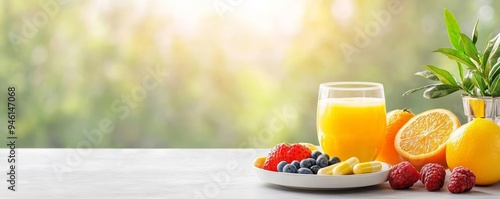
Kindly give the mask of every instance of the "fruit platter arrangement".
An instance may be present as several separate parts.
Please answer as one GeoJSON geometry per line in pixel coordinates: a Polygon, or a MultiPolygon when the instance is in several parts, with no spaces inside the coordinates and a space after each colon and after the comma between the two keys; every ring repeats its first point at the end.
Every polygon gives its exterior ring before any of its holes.
{"type": "Polygon", "coordinates": [[[300,143],[288,144],[282,143],[273,148],[267,157],[260,157],[255,159],[253,165],[257,175],[264,181],[274,184],[295,188],[306,189],[341,189],[371,186],[385,182],[390,169],[390,164],[374,161],[361,163],[358,158],[354,157],[342,161],[336,156],[330,157],[328,154],[320,152],[317,147],[308,143],[300,143]]]}
{"type": "MultiPolygon", "coordinates": [[[[485,118],[484,112],[477,114],[478,117],[469,118],[469,122],[462,125],[454,113],[446,109],[436,108],[415,114],[408,109],[398,109],[386,112],[383,84],[368,82],[329,82],[320,84],[317,111],[317,133],[319,146],[309,143],[278,144],[270,150],[267,156],[257,157],[254,161],[253,166],[257,176],[262,180],[272,184],[301,189],[345,189],[371,186],[388,182],[389,186],[394,190],[409,189],[418,182],[428,191],[439,191],[444,187],[451,193],[465,193],[471,191],[475,185],[491,185],[500,181],[500,171],[497,167],[500,163],[500,127],[490,118],[485,118]]],[[[496,97],[500,95],[500,34],[488,42],[483,53],[476,50],[477,30],[473,30],[472,39],[460,32],[459,26],[452,13],[445,9],[444,14],[450,41],[454,48],[442,48],[435,51],[446,55],[457,63],[460,74],[460,82],[447,71],[431,65],[425,65],[426,71],[415,74],[440,83],[409,90],[403,96],[424,89],[424,97],[431,99],[445,96],[461,89],[466,97],[496,97]],[[462,64],[466,65],[468,72],[464,75],[462,64]]]]}
{"type": "Polygon", "coordinates": [[[415,115],[408,110],[403,110],[395,110],[388,113],[385,140],[394,140],[394,145],[384,143],[381,153],[373,161],[361,162],[357,157],[352,157],[342,160],[337,156],[323,153],[319,146],[308,143],[279,144],[272,148],[267,156],[259,157],[254,160],[253,165],[258,177],[266,182],[293,188],[308,189],[340,189],[364,187],[388,182],[391,188],[396,190],[407,189],[411,187],[420,180],[427,191],[437,191],[443,188],[448,178],[446,188],[452,193],[461,193],[470,191],[475,185],[489,185],[498,182],[499,170],[494,166],[500,164],[500,158],[497,154],[500,150],[500,127],[490,120],[478,118],[460,127],[457,118],[450,112],[443,109],[434,109],[415,115]],[[408,144],[401,140],[407,137],[413,137],[414,145],[404,146],[408,144]],[[446,178],[446,169],[450,169],[451,175],[446,178]],[[444,126],[449,127],[439,129],[444,126]]]}

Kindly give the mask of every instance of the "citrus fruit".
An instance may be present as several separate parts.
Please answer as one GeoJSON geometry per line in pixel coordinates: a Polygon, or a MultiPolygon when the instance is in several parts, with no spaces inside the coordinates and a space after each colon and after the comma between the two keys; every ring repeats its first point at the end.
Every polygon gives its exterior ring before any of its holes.
{"type": "Polygon", "coordinates": [[[415,115],[407,109],[397,109],[387,113],[387,123],[384,144],[376,159],[376,160],[388,163],[392,165],[395,165],[403,161],[395,149],[394,144],[394,139],[397,132],[415,115]]]}
{"type": "Polygon", "coordinates": [[[455,114],[445,109],[432,109],[418,114],[409,120],[398,132],[395,137],[395,141],[394,145],[396,150],[403,159],[409,162],[418,170],[427,163],[437,163],[446,168],[446,144],[451,133],[455,130],[460,127],[460,122],[455,114]]]}
{"type": "Polygon", "coordinates": [[[258,168],[262,168],[266,160],[266,156],[261,156],[263,157],[259,157],[254,160],[253,165],[258,168]]]}
{"type": "Polygon", "coordinates": [[[320,151],[314,144],[310,143],[298,143],[310,149],[312,151],[316,151],[314,150],[320,151]]]}
{"type": "Polygon", "coordinates": [[[492,121],[481,118],[477,118],[472,121],[462,126],[451,134],[446,147],[446,158],[448,166],[452,171],[455,167],[462,166],[468,168],[476,175],[476,184],[481,185],[486,185],[493,184],[500,181],[500,171],[498,168],[500,165],[500,127],[492,121]]]}

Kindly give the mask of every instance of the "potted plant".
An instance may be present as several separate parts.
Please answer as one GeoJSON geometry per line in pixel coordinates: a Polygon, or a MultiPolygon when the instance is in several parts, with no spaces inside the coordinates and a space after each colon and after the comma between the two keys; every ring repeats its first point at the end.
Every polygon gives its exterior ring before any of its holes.
{"type": "Polygon", "coordinates": [[[478,117],[491,119],[500,125],[500,84],[500,34],[491,39],[491,33],[487,40],[487,44],[482,52],[477,49],[476,44],[478,37],[477,27],[478,21],[476,22],[471,35],[472,39],[465,34],[461,33],[459,25],[453,14],[449,10],[445,9],[444,16],[450,42],[453,48],[440,48],[434,51],[445,55],[450,59],[456,62],[459,73],[458,79],[448,71],[432,65],[424,65],[425,70],[414,74],[439,83],[436,83],[409,90],[402,95],[404,96],[425,89],[423,96],[429,99],[442,97],[458,91],[462,91],[464,111],[470,122],[474,118],[478,117]]]}

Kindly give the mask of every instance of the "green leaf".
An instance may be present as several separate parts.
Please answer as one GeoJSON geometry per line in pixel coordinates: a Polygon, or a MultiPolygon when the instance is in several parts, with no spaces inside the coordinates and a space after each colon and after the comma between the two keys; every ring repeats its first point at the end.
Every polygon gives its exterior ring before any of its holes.
{"type": "Polygon", "coordinates": [[[427,70],[426,70],[424,71],[423,71],[415,73],[415,75],[421,76],[430,80],[437,81],[439,81],[439,78],[433,73],[427,70]]]}
{"type": "Polygon", "coordinates": [[[491,86],[491,90],[490,92],[493,97],[495,97],[500,96],[500,78],[496,78],[492,83],[491,86]]]}
{"type": "Polygon", "coordinates": [[[430,84],[432,85],[421,86],[423,87],[416,88],[409,90],[402,94],[403,97],[413,93],[420,90],[429,88],[430,87],[437,85],[438,84],[430,84]]]}
{"type": "Polygon", "coordinates": [[[488,79],[490,80],[490,84],[491,83],[496,80],[499,76],[500,72],[500,62],[498,62],[493,66],[492,66],[490,71],[488,75],[488,79]]]}
{"type": "Polygon", "coordinates": [[[483,95],[479,88],[475,87],[473,87],[475,88],[470,91],[472,92],[470,92],[472,97],[480,97],[484,96],[484,93],[483,95]]]}
{"type": "Polygon", "coordinates": [[[495,49],[493,49],[495,45],[498,41],[500,41],[498,38],[500,34],[496,36],[493,39],[489,40],[483,54],[483,56],[481,64],[481,68],[491,68],[491,64],[489,61],[491,52],[495,49]],[[486,66],[489,64],[490,64],[490,66],[486,66]]]}
{"type": "Polygon", "coordinates": [[[491,39],[492,33],[490,33],[487,38],[486,41],[486,43],[484,49],[486,50],[487,47],[491,39]]]}
{"type": "Polygon", "coordinates": [[[486,89],[486,85],[482,76],[476,71],[472,71],[472,74],[471,81],[474,85],[476,87],[480,90],[482,96],[483,94],[483,97],[485,93],[484,92],[486,89]]]}
{"type": "Polygon", "coordinates": [[[428,99],[433,99],[442,97],[453,93],[459,90],[459,88],[454,86],[443,84],[439,84],[431,87],[424,91],[423,96],[428,99]]]}
{"type": "MultiPolygon", "coordinates": [[[[488,58],[488,62],[486,65],[486,67],[491,66],[489,67],[496,65],[499,60],[500,56],[500,39],[498,39],[498,38],[500,34],[499,34],[494,38],[497,38],[492,46],[491,51],[488,58]]],[[[489,72],[489,69],[488,71],[485,72],[489,72]]],[[[484,59],[483,62],[485,62],[484,59]]],[[[485,57],[486,59],[486,56],[485,57]]]]}
{"type": "Polygon", "coordinates": [[[451,73],[447,71],[431,65],[424,65],[424,68],[436,75],[441,82],[445,84],[454,86],[458,86],[458,85],[455,79],[451,73]]]}
{"type": "Polygon", "coordinates": [[[491,90],[490,92],[493,97],[495,97],[500,96],[500,78],[498,78],[494,80],[491,85],[491,90]]]}
{"type": "Polygon", "coordinates": [[[473,59],[477,62],[479,62],[478,52],[474,44],[468,36],[462,33],[460,33],[460,45],[462,48],[465,54],[473,59]]]}
{"type": "Polygon", "coordinates": [[[456,62],[458,67],[460,78],[463,82],[464,79],[463,68],[461,64],[458,62],[456,62]]]}
{"type": "Polygon", "coordinates": [[[460,37],[460,28],[458,23],[455,17],[449,10],[445,9],[444,10],[444,16],[450,42],[455,49],[460,50],[461,50],[459,43],[460,37]]]}
{"type": "Polygon", "coordinates": [[[443,54],[447,56],[449,58],[453,60],[457,61],[466,65],[471,69],[477,69],[477,66],[471,60],[468,56],[454,49],[448,48],[440,48],[436,50],[433,52],[438,52],[443,54]]]}
{"type": "Polygon", "coordinates": [[[472,41],[474,45],[476,44],[478,37],[477,27],[479,20],[480,19],[476,20],[476,22],[472,32],[472,41]]]}
{"type": "Polygon", "coordinates": [[[475,87],[472,81],[473,77],[473,75],[471,71],[468,71],[466,75],[463,80],[463,88],[467,91],[465,92],[471,93],[475,87]]]}

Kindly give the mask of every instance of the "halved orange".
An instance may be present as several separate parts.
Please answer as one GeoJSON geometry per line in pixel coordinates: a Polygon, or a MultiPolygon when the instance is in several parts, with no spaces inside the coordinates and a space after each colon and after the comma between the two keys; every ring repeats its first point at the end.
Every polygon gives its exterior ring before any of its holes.
{"type": "Polygon", "coordinates": [[[420,170],[422,166],[428,163],[437,163],[447,168],[446,157],[446,145],[451,133],[455,130],[460,127],[460,122],[456,115],[445,109],[432,109],[419,114],[410,119],[398,132],[395,137],[394,145],[396,150],[403,159],[411,163],[418,170],[420,170]]]}

